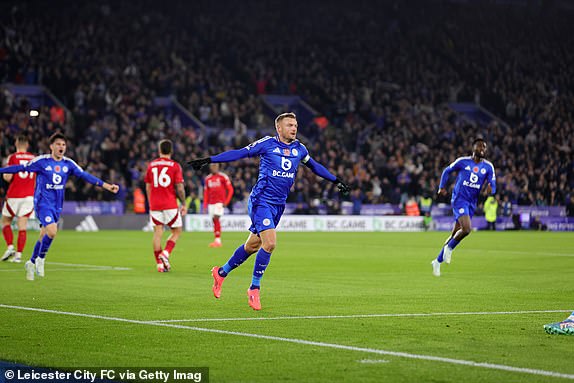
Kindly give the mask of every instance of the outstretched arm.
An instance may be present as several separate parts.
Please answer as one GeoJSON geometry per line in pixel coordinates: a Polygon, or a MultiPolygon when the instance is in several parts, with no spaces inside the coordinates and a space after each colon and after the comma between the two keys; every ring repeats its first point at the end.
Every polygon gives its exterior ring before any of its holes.
{"type": "Polygon", "coordinates": [[[85,171],[80,171],[82,172],[76,172],[76,176],[82,179],[87,182],[97,186],[100,186],[106,190],[115,194],[119,191],[119,186],[115,184],[111,184],[106,182],[91,174],[85,171]]]}
{"type": "Polygon", "coordinates": [[[211,163],[232,162],[244,158],[248,157],[250,153],[247,148],[241,148],[243,149],[230,150],[219,154],[214,156],[196,159],[188,162],[188,165],[192,166],[194,170],[198,170],[207,165],[211,163]]]}
{"type": "Polygon", "coordinates": [[[211,162],[215,163],[226,162],[230,162],[245,158],[249,156],[249,151],[245,148],[240,148],[242,149],[230,150],[211,157],[211,162]]]}
{"type": "Polygon", "coordinates": [[[337,177],[330,173],[323,165],[316,161],[312,158],[311,159],[310,156],[308,161],[304,163],[308,168],[321,177],[326,179],[332,182],[336,181],[337,177]]]}
{"type": "Polygon", "coordinates": [[[335,183],[341,194],[345,195],[345,196],[349,194],[350,190],[349,186],[337,177],[329,172],[325,167],[310,157],[308,159],[304,164],[316,174],[323,178],[335,183]]]}
{"type": "Polygon", "coordinates": [[[26,171],[25,166],[26,165],[11,165],[13,166],[9,166],[2,168],[0,168],[0,174],[14,174],[22,171],[26,171]]]}

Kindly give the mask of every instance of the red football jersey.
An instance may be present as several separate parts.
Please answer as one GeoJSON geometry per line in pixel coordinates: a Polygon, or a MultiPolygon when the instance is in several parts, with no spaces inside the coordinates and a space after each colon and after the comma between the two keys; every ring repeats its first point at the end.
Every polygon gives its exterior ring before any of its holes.
{"type": "Polygon", "coordinates": [[[223,203],[225,206],[229,203],[233,195],[234,190],[229,178],[226,174],[220,172],[216,174],[211,174],[207,176],[205,180],[204,193],[204,200],[203,204],[205,208],[208,204],[223,203]]]}
{"type": "Polygon", "coordinates": [[[179,183],[183,183],[183,178],[181,166],[176,162],[170,159],[164,158],[157,158],[149,163],[144,182],[149,184],[151,188],[149,199],[150,210],[162,210],[173,209],[178,208],[176,194],[175,185],[179,183]]]}
{"type": "MultiPolygon", "coordinates": [[[[35,185],[35,178],[36,174],[32,172],[20,172],[15,174],[14,174],[9,186],[6,197],[9,198],[24,198],[34,195],[35,185]]],[[[16,152],[9,157],[7,166],[25,164],[32,160],[35,156],[27,152],[16,152]]]]}

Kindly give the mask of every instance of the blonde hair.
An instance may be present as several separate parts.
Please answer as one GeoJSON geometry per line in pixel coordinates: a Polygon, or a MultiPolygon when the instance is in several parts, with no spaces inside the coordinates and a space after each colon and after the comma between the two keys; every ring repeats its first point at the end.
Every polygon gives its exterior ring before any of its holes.
{"type": "Polygon", "coordinates": [[[275,126],[277,126],[279,122],[285,118],[291,118],[296,119],[296,117],[295,113],[291,112],[287,112],[278,115],[275,120],[275,126]]]}

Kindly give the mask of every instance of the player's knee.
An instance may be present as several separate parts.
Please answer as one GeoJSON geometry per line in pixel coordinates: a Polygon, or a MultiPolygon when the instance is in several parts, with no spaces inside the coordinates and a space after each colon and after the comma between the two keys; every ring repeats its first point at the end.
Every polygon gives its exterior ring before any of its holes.
{"type": "Polygon", "coordinates": [[[246,253],[251,254],[252,254],[258,251],[261,246],[261,244],[255,245],[247,245],[247,243],[244,247],[246,253]]]}
{"type": "Polygon", "coordinates": [[[52,239],[57,235],[57,228],[48,228],[46,231],[46,235],[52,239]]]}
{"type": "Polygon", "coordinates": [[[269,241],[265,243],[262,246],[264,250],[270,253],[274,251],[276,247],[276,241],[269,241]]]}
{"type": "Polygon", "coordinates": [[[471,230],[470,226],[463,226],[461,229],[462,233],[464,236],[468,236],[470,234],[471,230]]]}

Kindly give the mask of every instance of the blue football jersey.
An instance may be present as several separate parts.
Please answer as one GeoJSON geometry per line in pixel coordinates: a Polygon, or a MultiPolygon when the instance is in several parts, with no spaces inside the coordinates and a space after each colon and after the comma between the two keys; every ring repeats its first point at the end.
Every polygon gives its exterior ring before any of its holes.
{"type": "Polygon", "coordinates": [[[459,200],[464,200],[476,204],[482,185],[486,182],[490,183],[492,190],[492,194],[496,194],[496,180],[494,167],[492,163],[483,159],[480,163],[475,163],[471,156],[466,157],[460,157],[448,166],[443,172],[439,188],[444,188],[451,172],[458,171],[456,183],[452,195],[452,201],[459,200]]]}
{"type": "Polygon", "coordinates": [[[273,204],[285,204],[291,188],[295,181],[299,164],[306,163],[309,159],[309,153],[305,146],[296,140],[290,144],[282,143],[277,137],[267,136],[249,145],[245,148],[249,152],[248,157],[260,156],[259,176],[250,196],[253,203],[266,202],[273,204]]]}
{"type": "Polygon", "coordinates": [[[36,172],[36,182],[34,198],[35,208],[39,208],[46,207],[54,209],[58,212],[62,210],[65,192],[65,186],[69,176],[72,175],[82,178],[89,182],[94,183],[101,187],[104,182],[83,171],[83,169],[72,160],[66,157],[59,161],[55,161],[50,154],[36,156],[33,160],[23,166],[25,171],[36,172]]]}

